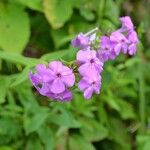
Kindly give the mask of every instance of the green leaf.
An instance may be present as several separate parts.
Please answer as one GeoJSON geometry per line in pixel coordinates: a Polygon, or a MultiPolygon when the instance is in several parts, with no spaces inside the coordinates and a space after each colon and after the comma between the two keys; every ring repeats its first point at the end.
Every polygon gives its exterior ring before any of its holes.
{"type": "Polygon", "coordinates": [[[98,22],[100,23],[102,18],[103,18],[104,13],[105,3],[107,1],[103,0],[99,0],[101,1],[97,1],[97,6],[96,4],[97,8],[98,22]]]}
{"type": "Polygon", "coordinates": [[[17,74],[17,76],[13,82],[12,81],[11,87],[17,86],[18,85],[27,80],[28,78],[29,73],[30,69],[29,67],[26,67],[21,73],[17,74]]]}
{"type": "Polygon", "coordinates": [[[110,92],[109,91],[107,96],[104,96],[105,101],[109,106],[118,111],[121,111],[121,109],[116,99],[116,97],[114,97],[114,95],[110,92]]]}
{"type": "MultiPolygon", "coordinates": [[[[25,82],[22,84],[20,84],[14,88],[15,92],[18,93],[18,97],[21,104],[28,113],[35,114],[39,111],[40,107],[34,93],[33,92],[31,88],[31,84],[28,83],[30,82],[25,82]]],[[[28,116],[24,116],[27,117],[28,119],[28,116]]]]}
{"type": "Polygon", "coordinates": [[[39,138],[37,138],[39,137],[34,134],[33,136],[28,137],[26,142],[25,149],[26,150],[43,150],[43,146],[39,138]]]}
{"type": "Polygon", "coordinates": [[[38,113],[35,114],[31,117],[30,117],[26,115],[24,118],[24,127],[27,135],[30,133],[35,131],[39,129],[44,122],[45,122],[48,115],[48,113],[47,109],[39,109],[38,113]]]}
{"type": "Polygon", "coordinates": [[[137,141],[138,147],[137,145],[137,150],[149,150],[150,146],[150,135],[146,134],[144,135],[140,135],[140,133],[137,137],[137,141]]]}
{"type": "Polygon", "coordinates": [[[116,1],[111,0],[107,0],[105,4],[105,8],[104,15],[107,19],[108,17],[110,21],[111,20],[115,25],[118,25],[119,21],[118,19],[119,17],[119,8],[115,2],[116,1]]]}
{"type": "Polygon", "coordinates": [[[66,28],[62,28],[55,30],[51,30],[51,34],[55,45],[55,49],[57,49],[62,46],[63,46],[67,43],[71,43],[70,42],[75,36],[76,35],[69,34],[68,30],[68,26],[64,27],[66,28]]]}
{"type": "Polygon", "coordinates": [[[61,58],[66,55],[70,53],[71,53],[71,49],[67,49],[69,50],[61,50],[54,52],[46,54],[41,57],[41,60],[50,61],[55,60],[61,58]]]}
{"type": "Polygon", "coordinates": [[[25,47],[29,39],[30,33],[30,25],[28,16],[26,12],[19,6],[21,5],[17,5],[9,3],[7,4],[9,5],[5,5],[2,3],[0,3],[0,40],[0,46],[3,50],[8,51],[16,52],[20,54],[25,47]]]}
{"type": "Polygon", "coordinates": [[[5,102],[8,89],[9,89],[10,83],[10,78],[0,77],[0,104],[5,102]]]}
{"type": "Polygon", "coordinates": [[[87,20],[89,21],[93,21],[95,18],[95,16],[93,12],[88,9],[81,8],[80,10],[80,14],[87,20]]]}
{"type": "Polygon", "coordinates": [[[6,146],[0,146],[0,150],[14,150],[12,147],[6,146]]]}
{"type": "Polygon", "coordinates": [[[55,136],[57,137],[55,138],[57,142],[56,142],[55,146],[56,144],[55,149],[58,150],[60,149],[61,150],[66,150],[67,145],[68,143],[67,144],[68,140],[67,142],[68,138],[68,131],[64,131],[66,132],[61,133],[61,136],[60,134],[55,136]]]}
{"type": "Polygon", "coordinates": [[[21,56],[23,55],[11,52],[0,51],[0,59],[3,59],[16,64],[18,63],[26,66],[33,66],[41,62],[42,63],[44,63],[44,61],[42,61],[39,59],[32,58],[21,56]]]}
{"type": "Polygon", "coordinates": [[[58,0],[44,0],[44,12],[47,19],[53,28],[55,29],[59,28],[63,26],[65,22],[69,20],[73,12],[72,7],[72,1],[70,0],[64,0],[66,1],[58,0]]]}
{"type": "Polygon", "coordinates": [[[50,119],[49,117],[50,122],[52,122],[60,126],[68,128],[79,128],[81,126],[80,122],[75,119],[72,113],[64,109],[60,110],[63,112],[60,114],[56,114],[58,115],[52,114],[50,117],[49,115],[50,119]]]}
{"type": "Polygon", "coordinates": [[[17,121],[10,118],[1,118],[0,121],[0,135],[8,136],[8,137],[10,140],[20,135],[21,131],[21,127],[17,121]]]}
{"type": "Polygon", "coordinates": [[[42,4],[42,0],[15,0],[18,2],[30,8],[31,9],[41,11],[43,10],[42,4]]]}
{"type": "Polygon", "coordinates": [[[119,105],[121,109],[120,110],[120,114],[123,119],[135,119],[136,118],[136,114],[135,113],[132,105],[124,100],[120,99],[116,100],[118,101],[118,105],[119,105]]]}
{"type": "Polygon", "coordinates": [[[136,66],[134,65],[137,64],[141,62],[140,58],[136,57],[131,59],[130,59],[125,62],[125,66],[128,67],[136,66]]]}
{"type": "Polygon", "coordinates": [[[103,32],[106,33],[110,33],[116,29],[116,27],[110,20],[106,19],[102,19],[100,23],[100,30],[101,28],[103,32]]]}
{"type": "Polygon", "coordinates": [[[131,136],[128,131],[127,127],[124,125],[122,121],[115,118],[111,116],[109,119],[109,128],[110,130],[109,139],[113,140],[117,145],[116,146],[117,148],[114,148],[116,149],[118,148],[119,149],[118,150],[122,149],[123,150],[131,150],[131,146],[130,142],[131,140],[131,136]]]}
{"type": "Polygon", "coordinates": [[[93,105],[94,101],[95,100],[91,101],[93,100],[86,101],[83,96],[84,95],[82,95],[78,93],[74,93],[74,98],[71,104],[73,111],[77,113],[78,114],[82,115],[83,116],[90,117],[90,118],[94,117],[93,110],[94,112],[97,108],[97,107],[93,105]],[[77,108],[79,109],[76,109],[77,108]]]}
{"type": "Polygon", "coordinates": [[[37,130],[37,132],[39,136],[39,137],[43,143],[45,147],[45,150],[53,150],[54,148],[54,137],[53,139],[54,136],[52,132],[50,127],[47,126],[43,126],[37,130]]]}
{"type": "Polygon", "coordinates": [[[0,104],[5,102],[6,99],[5,99],[7,92],[7,90],[5,86],[5,82],[1,81],[0,82],[0,104]]]}
{"type": "Polygon", "coordinates": [[[84,137],[87,141],[91,141],[91,142],[95,141],[99,141],[102,140],[108,136],[108,130],[101,124],[95,120],[91,120],[91,118],[87,119],[85,118],[81,120],[83,127],[81,128],[81,132],[84,137]]]}
{"type": "Polygon", "coordinates": [[[88,142],[80,135],[75,134],[69,137],[69,150],[96,150],[93,145],[89,142],[88,142]]]}

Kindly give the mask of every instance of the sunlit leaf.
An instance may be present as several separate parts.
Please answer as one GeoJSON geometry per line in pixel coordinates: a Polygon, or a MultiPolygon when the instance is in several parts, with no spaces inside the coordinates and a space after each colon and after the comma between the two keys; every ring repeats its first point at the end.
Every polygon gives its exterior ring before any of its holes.
{"type": "Polygon", "coordinates": [[[41,62],[40,61],[40,60],[33,58],[25,57],[20,54],[15,53],[11,52],[0,51],[0,59],[3,59],[9,61],[7,62],[11,62],[17,64],[17,63],[27,66],[33,66],[41,62]]]}
{"type": "Polygon", "coordinates": [[[42,0],[15,0],[26,6],[34,10],[42,11],[42,0]]]}
{"type": "Polygon", "coordinates": [[[47,19],[53,28],[56,29],[62,27],[66,21],[68,21],[71,16],[73,11],[72,8],[72,1],[68,0],[63,1],[57,0],[44,0],[44,12],[47,18],[47,19]]]}
{"type": "Polygon", "coordinates": [[[28,16],[26,12],[20,7],[14,4],[11,4],[3,5],[3,3],[0,3],[0,40],[0,46],[3,50],[8,51],[14,52],[21,53],[22,51],[25,47],[29,39],[30,33],[30,25],[28,16]]]}

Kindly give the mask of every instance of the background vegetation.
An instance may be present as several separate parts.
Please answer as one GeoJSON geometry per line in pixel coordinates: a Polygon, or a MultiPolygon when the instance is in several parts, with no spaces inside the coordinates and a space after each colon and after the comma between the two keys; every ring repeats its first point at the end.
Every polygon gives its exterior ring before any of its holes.
{"type": "Polygon", "coordinates": [[[150,0],[56,0],[0,0],[0,93],[0,150],[132,150],[150,150],[150,27],[150,12],[149,8],[150,4],[150,0]],[[77,89],[74,93],[74,99],[68,103],[62,103],[54,102],[38,94],[32,87],[28,79],[29,70],[34,67],[38,63],[44,63],[62,57],[67,61],[75,58],[75,50],[70,47],[70,40],[79,32],[85,32],[97,26],[105,33],[109,33],[119,27],[119,22],[118,17],[129,14],[132,18],[139,36],[140,42],[137,55],[133,58],[122,55],[112,62],[108,62],[104,67],[101,94],[92,98],[92,100],[86,101],[77,89]]]}

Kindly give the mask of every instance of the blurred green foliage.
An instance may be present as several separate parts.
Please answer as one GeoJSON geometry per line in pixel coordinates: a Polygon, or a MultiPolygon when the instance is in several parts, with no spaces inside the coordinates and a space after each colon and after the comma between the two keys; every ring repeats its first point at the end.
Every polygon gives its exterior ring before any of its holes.
{"type": "Polygon", "coordinates": [[[149,6],[150,1],[142,0],[86,0],[0,0],[0,97],[0,150],[129,150],[133,149],[142,150],[150,150],[150,60],[150,14],[149,6]],[[79,91],[75,89],[74,94],[74,99],[68,103],[62,103],[54,102],[46,98],[39,95],[32,87],[28,79],[28,73],[37,63],[46,63],[49,61],[62,58],[66,61],[74,60],[76,51],[70,47],[70,40],[79,32],[85,32],[97,26],[101,29],[102,33],[109,33],[119,27],[119,16],[130,15],[133,19],[141,42],[140,42],[137,55],[132,58],[121,55],[115,61],[106,63],[104,67],[104,71],[102,75],[102,85],[101,94],[88,101],[84,100],[83,96],[79,91]]]}

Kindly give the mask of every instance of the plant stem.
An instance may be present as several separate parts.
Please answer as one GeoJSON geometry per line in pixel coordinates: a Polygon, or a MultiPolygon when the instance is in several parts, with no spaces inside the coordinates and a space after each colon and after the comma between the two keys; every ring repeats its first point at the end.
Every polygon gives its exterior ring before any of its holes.
{"type": "Polygon", "coordinates": [[[85,32],[85,36],[89,36],[97,32],[98,30],[99,32],[99,28],[97,27],[93,29],[86,33],[85,32]]]}
{"type": "Polygon", "coordinates": [[[139,109],[141,124],[141,132],[143,132],[146,126],[146,113],[145,115],[146,110],[146,106],[145,91],[145,85],[143,73],[143,66],[142,53],[141,51],[142,45],[141,43],[141,49],[140,47],[139,54],[141,59],[141,63],[139,65],[139,101],[140,99],[139,104],[139,109]]]}

